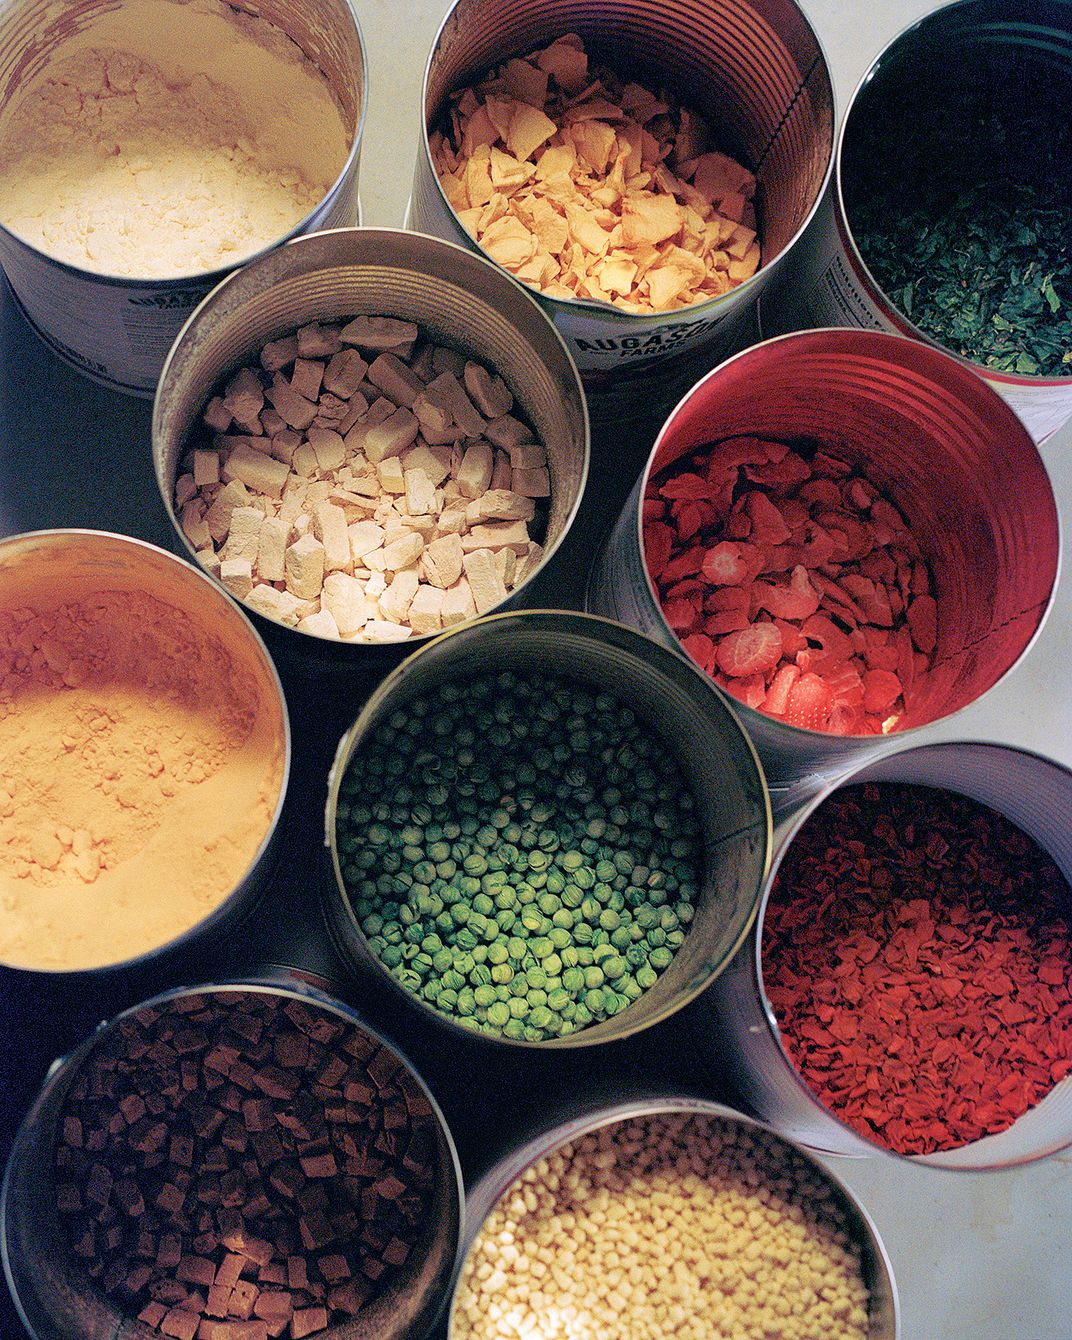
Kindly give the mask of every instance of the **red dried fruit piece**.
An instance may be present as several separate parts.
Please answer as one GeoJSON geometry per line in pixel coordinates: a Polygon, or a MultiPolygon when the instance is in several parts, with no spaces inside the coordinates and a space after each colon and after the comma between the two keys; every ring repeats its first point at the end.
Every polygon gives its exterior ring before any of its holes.
{"type": "Polygon", "coordinates": [[[704,555],[706,551],[702,545],[695,545],[675,557],[665,564],[661,576],[661,581],[670,584],[685,577],[693,576],[700,571],[704,555]]]}
{"type": "Polygon", "coordinates": [[[795,623],[775,618],[773,621],[782,634],[783,644],[783,657],[795,657],[797,653],[804,649],[806,644],[800,629],[795,623]]]}
{"type": "Polygon", "coordinates": [[[645,556],[649,570],[653,578],[658,581],[671,555],[674,545],[674,534],[668,526],[660,522],[645,523],[643,534],[645,556]]]}
{"type": "Polygon", "coordinates": [[[682,638],[682,646],[687,653],[705,673],[711,673],[715,663],[715,646],[711,638],[701,633],[694,633],[682,638]]]}
{"type": "Polygon", "coordinates": [[[936,646],[937,628],[937,603],[931,595],[917,595],[907,607],[907,619],[913,642],[920,651],[930,654],[936,646]]]}
{"type": "Polygon", "coordinates": [[[726,674],[735,678],[761,673],[776,666],[782,654],[782,641],[780,632],[773,623],[756,623],[745,629],[731,633],[719,643],[716,655],[716,665],[726,674]]]}
{"type": "Polygon", "coordinates": [[[851,504],[862,511],[867,511],[870,507],[871,503],[877,496],[877,491],[864,479],[857,477],[849,485],[844,495],[851,504]]]}
{"type": "Polygon", "coordinates": [[[713,584],[724,586],[738,586],[748,578],[748,565],[742,553],[742,546],[731,541],[721,541],[706,552],[701,569],[703,576],[713,584]]]}
{"type": "Polygon", "coordinates": [[[896,672],[902,685],[902,690],[907,708],[909,694],[913,688],[916,676],[916,668],[910,631],[907,627],[901,627],[894,635],[894,643],[897,654],[897,663],[896,672]]]}
{"type": "Polygon", "coordinates": [[[710,495],[707,481],[699,475],[689,472],[685,472],[661,483],[658,492],[665,499],[677,499],[704,500],[710,495]]]}
{"type": "Polygon", "coordinates": [[[780,716],[784,714],[787,706],[790,692],[800,677],[800,669],[794,665],[785,665],[778,670],[762,704],[762,710],[771,715],[780,716]]]}
{"type": "Polygon", "coordinates": [[[645,523],[660,520],[666,515],[666,505],[658,497],[645,496],[642,503],[642,518],[645,523]]]}
{"type": "Polygon", "coordinates": [[[746,540],[751,537],[753,528],[751,519],[742,509],[730,513],[723,527],[724,538],[732,540],[746,540]]]}
{"type": "Polygon", "coordinates": [[[763,701],[766,691],[765,679],[760,673],[746,677],[733,679],[731,691],[735,697],[751,708],[758,709],[763,701]]]}
{"type": "Polygon", "coordinates": [[[735,471],[741,466],[760,465],[779,458],[789,449],[783,444],[749,436],[726,438],[713,448],[709,463],[709,469],[717,467],[720,474],[735,471]]]}
{"type": "Polygon", "coordinates": [[[765,609],[773,616],[780,619],[797,620],[806,619],[817,611],[819,604],[819,595],[811,583],[807,569],[802,564],[794,568],[788,585],[757,582],[753,589],[753,606],[757,611],[765,609]]]}
{"type": "Polygon", "coordinates": [[[677,633],[687,632],[694,627],[697,622],[699,611],[697,605],[688,599],[673,599],[665,602],[662,607],[663,614],[670,627],[677,633]]]}
{"type": "Polygon", "coordinates": [[[745,465],[744,475],[753,483],[790,489],[811,479],[812,473],[808,464],[794,452],[787,450],[786,454],[779,462],[772,462],[762,465],[745,465]]]}
{"type": "Polygon", "coordinates": [[[675,517],[678,536],[683,541],[690,539],[704,528],[712,524],[715,519],[715,510],[702,503],[692,502],[683,505],[675,517]]]}
{"type": "Polygon", "coordinates": [[[789,724],[805,729],[822,730],[827,723],[834,701],[834,694],[817,674],[805,674],[792,688],[789,694],[783,719],[789,724]]]}
{"type": "Polygon", "coordinates": [[[768,547],[781,544],[790,539],[791,533],[777,508],[766,495],[758,490],[753,490],[744,497],[744,507],[752,522],[752,536],[756,544],[768,547]]]}
{"type": "Polygon", "coordinates": [[[876,713],[887,712],[902,694],[902,685],[896,674],[891,671],[882,669],[873,669],[867,671],[863,677],[864,695],[863,704],[866,711],[876,713]]]}
{"type": "Polygon", "coordinates": [[[814,613],[804,621],[801,630],[804,636],[811,642],[817,642],[825,653],[840,660],[847,660],[852,654],[853,649],[848,635],[826,616],[814,613]]]}
{"type": "Polygon", "coordinates": [[[835,547],[832,537],[816,523],[808,522],[808,538],[801,548],[800,562],[809,569],[823,566],[831,560],[835,547]]]}
{"type": "Polygon", "coordinates": [[[802,551],[802,546],[794,544],[786,544],[773,546],[763,551],[764,557],[763,565],[760,571],[764,573],[786,572],[801,563],[802,551]]]}
{"type": "Polygon", "coordinates": [[[832,480],[819,478],[802,485],[796,495],[803,501],[812,505],[822,505],[838,507],[841,501],[841,491],[832,480]]]}

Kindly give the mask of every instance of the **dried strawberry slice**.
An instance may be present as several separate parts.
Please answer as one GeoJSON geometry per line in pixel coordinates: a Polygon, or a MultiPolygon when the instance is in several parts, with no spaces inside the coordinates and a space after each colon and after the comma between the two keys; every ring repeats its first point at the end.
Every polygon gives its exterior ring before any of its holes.
{"type": "Polygon", "coordinates": [[[937,632],[937,606],[934,598],[929,595],[919,595],[912,600],[907,609],[907,618],[913,642],[921,652],[930,653],[935,649],[937,632]]]}
{"type": "Polygon", "coordinates": [[[802,676],[790,691],[783,719],[789,724],[805,729],[822,730],[826,725],[834,704],[834,693],[818,675],[809,673],[802,676]]]}
{"type": "Polygon", "coordinates": [[[701,633],[694,633],[682,638],[682,645],[687,654],[694,660],[705,673],[711,673],[715,663],[715,646],[711,638],[701,633]]]}
{"type": "Polygon", "coordinates": [[[882,713],[888,711],[902,694],[902,684],[896,674],[889,670],[881,669],[873,669],[867,671],[863,677],[864,693],[863,705],[867,712],[882,713]]]}
{"type": "Polygon", "coordinates": [[[765,609],[773,616],[780,619],[803,620],[816,613],[819,605],[819,595],[810,582],[807,569],[801,564],[793,569],[789,585],[757,582],[753,590],[753,604],[757,611],[765,609]]]}

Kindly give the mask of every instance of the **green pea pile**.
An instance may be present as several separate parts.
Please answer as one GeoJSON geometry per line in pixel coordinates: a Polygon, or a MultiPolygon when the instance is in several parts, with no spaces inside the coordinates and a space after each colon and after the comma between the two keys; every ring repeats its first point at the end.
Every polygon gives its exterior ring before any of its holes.
{"type": "Polygon", "coordinates": [[[503,672],[446,684],[391,715],[357,751],[343,780],[337,811],[337,846],[348,895],[370,949],[402,985],[440,1012],[475,1030],[535,1042],[563,1036],[620,1013],[656,982],[683,941],[697,901],[702,867],[700,825],[676,760],[617,698],[560,677],[503,672]]]}

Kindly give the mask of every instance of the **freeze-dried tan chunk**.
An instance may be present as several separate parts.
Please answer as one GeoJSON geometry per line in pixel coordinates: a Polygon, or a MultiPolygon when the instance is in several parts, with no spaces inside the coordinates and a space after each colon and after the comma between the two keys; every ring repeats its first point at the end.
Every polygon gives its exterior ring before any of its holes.
{"type": "Polygon", "coordinates": [[[357,316],[343,327],[340,333],[341,342],[369,351],[398,351],[400,347],[411,346],[417,341],[418,329],[414,323],[393,318],[377,316],[357,316]]]}
{"type": "Polygon", "coordinates": [[[323,384],[325,390],[344,399],[349,400],[361,385],[369,366],[356,349],[350,348],[342,350],[330,358],[324,373],[323,384]]]}
{"type": "Polygon", "coordinates": [[[293,389],[288,381],[278,372],[272,384],[266,389],[265,395],[289,427],[298,430],[305,430],[311,425],[316,413],[316,405],[293,389]]]}
{"type": "Polygon", "coordinates": [[[325,562],[324,546],[310,533],[306,533],[287,548],[285,560],[286,587],[291,594],[301,599],[319,598],[323,583],[325,562]]]}
{"type": "Polygon", "coordinates": [[[424,390],[424,382],[409,367],[392,353],[382,353],[368,367],[368,380],[382,390],[384,394],[396,404],[411,408],[417,395],[424,390]]]}
{"type": "Polygon", "coordinates": [[[252,489],[273,498],[280,498],[290,472],[286,465],[265,454],[246,447],[238,447],[229,453],[221,469],[221,477],[228,482],[237,480],[252,489]]]}
{"type": "Polygon", "coordinates": [[[437,587],[446,588],[454,584],[462,573],[464,551],[462,541],[458,534],[449,534],[434,540],[426,546],[421,558],[422,572],[426,581],[437,587]]]}
{"type": "Polygon", "coordinates": [[[382,526],[372,520],[363,520],[351,524],[348,528],[348,534],[352,560],[356,565],[369,553],[383,545],[384,539],[384,531],[382,526]]]}
{"type": "Polygon", "coordinates": [[[380,423],[355,426],[354,433],[363,427],[364,431],[358,436],[358,441],[368,460],[376,464],[388,457],[397,456],[416,439],[419,429],[419,423],[415,416],[404,407],[400,407],[380,423]]]}
{"type": "Polygon", "coordinates": [[[409,568],[417,562],[424,549],[424,541],[419,533],[409,531],[384,547],[384,559],[387,572],[409,568]]]}
{"type": "Polygon", "coordinates": [[[416,634],[429,634],[439,631],[442,625],[441,618],[444,594],[442,590],[430,585],[420,585],[407,610],[407,621],[416,634]]]}
{"type": "Polygon", "coordinates": [[[324,472],[333,472],[340,468],[346,457],[346,449],[343,438],[337,431],[324,428],[310,427],[307,433],[307,441],[316,456],[317,468],[324,472]]]}
{"type": "Polygon", "coordinates": [[[514,467],[512,475],[512,488],[515,493],[531,498],[541,498],[550,496],[550,479],[548,470],[544,467],[526,469],[514,467]]]}
{"type": "Polygon", "coordinates": [[[474,405],[486,419],[493,419],[508,413],[513,408],[513,396],[503,379],[490,373],[483,365],[473,361],[466,362],[463,376],[465,389],[474,405]]]}
{"type": "Polygon", "coordinates": [[[464,555],[463,563],[476,611],[482,615],[506,599],[507,592],[499,571],[495,563],[493,552],[487,548],[479,548],[464,555]]]}
{"type": "Polygon", "coordinates": [[[303,358],[313,359],[318,358],[330,358],[339,352],[342,346],[338,326],[313,322],[297,330],[296,335],[299,355],[303,358]]]}
{"type": "Polygon", "coordinates": [[[314,506],[312,521],[312,532],[324,547],[324,568],[327,573],[343,570],[350,566],[352,561],[346,517],[341,507],[326,501],[314,506]]]}
{"type": "Polygon", "coordinates": [[[286,521],[277,517],[267,517],[260,528],[255,569],[260,580],[269,582],[285,580],[285,555],[290,527],[286,521]]]}
{"type": "Polygon", "coordinates": [[[422,469],[404,470],[406,507],[409,513],[414,516],[430,513],[435,506],[435,487],[422,469]]]}
{"type": "Polygon", "coordinates": [[[219,578],[222,585],[238,600],[245,599],[252,590],[252,566],[248,558],[231,558],[220,561],[219,578]]]}
{"type": "Polygon", "coordinates": [[[473,500],[483,494],[490,484],[494,461],[494,456],[491,448],[486,442],[478,441],[472,443],[467,447],[456,475],[456,479],[462,495],[473,500]]]}
{"type": "Polygon", "coordinates": [[[411,603],[419,588],[419,580],[416,573],[411,569],[397,572],[383,594],[379,597],[378,604],[380,615],[386,620],[397,623],[403,623],[406,619],[411,603]]]}
{"type": "Polygon", "coordinates": [[[359,631],[370,618],[376,617],[377,610],[375,601],[368,597],[360,581],[342,572],[332,572],[325,577],[321,597],[321,608],[331,613],[341,636],[348,637],[359,631]]]}

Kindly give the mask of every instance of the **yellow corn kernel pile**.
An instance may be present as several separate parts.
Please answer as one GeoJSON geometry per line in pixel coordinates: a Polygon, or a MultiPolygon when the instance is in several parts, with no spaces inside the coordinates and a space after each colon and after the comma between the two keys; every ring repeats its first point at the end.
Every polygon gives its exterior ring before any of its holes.
{"type": "Polygon", "coordinates": [[[650,313],[678,309],[723,294],[756,273],[761,257],[753,199],[757,183],[752,173],[724,153],[706,148],[707,128],[697,115],[603,69],[591,69],[580,37],[570,33],[524,59],[511,59],[477,86],[453,95],[445,125],[430,136],[431,154],[445,195],[464,227],[490,257],[518,278],[551,297],[598,300],[633,313],[650,313]]]}
{"type": "Polygon", "coordinates": [[[451,1340],[762,1340],[867,1340],[869,1295],[861,1274],[859,1250],[846,1231],[843,1215],[827,1182],[791,1148],[757,1130],[703,1115],[677,1114],[620,1122],[583,1137],[541,1159],[505,1193],[475,1241],[464,1266],[453,1315],[451,1340]]]}

